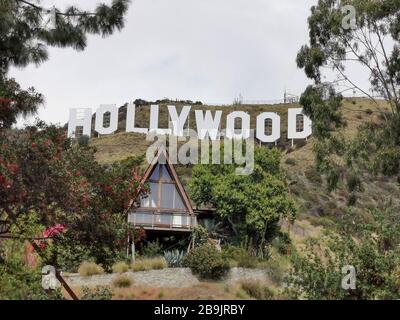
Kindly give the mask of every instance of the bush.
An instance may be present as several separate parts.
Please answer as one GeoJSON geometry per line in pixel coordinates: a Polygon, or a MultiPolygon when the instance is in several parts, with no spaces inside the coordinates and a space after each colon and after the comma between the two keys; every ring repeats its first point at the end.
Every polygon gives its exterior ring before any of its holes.
{"type": "Polygon", "coordinates": [[[173,251],[168,251],[164,252],[164,258],[166,261],[168,265],[168,267],[173,268],[177,268],[182,266],[183,264],[184,256],[185,256],[183,251],[175,250],[173,251]]]}
{"type": "Polygon", "coordinates": [[[136,271],[140,271],[157,270],[167,268],[167,263],[164,258],[159,257],[157,258],[152,258],[138,259],[134,262],[132,264],[132,270],[136,272],[136,271]]]}
{"type": "Polygon", "coordinates": [[[97,286],[93,289],[88,288],[90,287],[84,287],[82,288],[83,294],[81,297],[82,300],[111,300],[113,293],[110,287],[106,286],[97,286]]]}
{"type": "Polygon", "coordinates": [[[244,268],[256,268],[258,264],[258,259],[250,254],[245,248],[228,245],[230,246],[224,246],[222,255],[225,260],[229,261],[230,265],[233,266],[244,268]]]}
{"type": "Polygon", "coordinates": [[[291,247],[291,240],[289,236],[286,232],[280,232],[278,235],[272,242],[273,245],[281,255],[285,255],[288,254],[289,250],[291,247]]]}
{"type": "Polygon", "coordinates": [[[212,245],[207,243],[192,250],[187,256],[185,260],[185,265],[191,269],[193,273],[203,279],[212,279],[217,280],[222,278],[226,275],[229,270],[229,264],[223,258],[220,252],[212,245]]]}
{"type": "Polygon", "coordinates": [[[88,251],[90,251],[83,246],[67,241],[66,242],[64,236],[59,240],[58,240],[56,244],[48,246],[48,250],[50,251],[50,255],[54,257],[53,260],[60,270],[73,273],[77,272],[80,265],[82,261],[86,261],[93,260],[88,251]]]}
{"type": "Polygon", "coordinates": [[[44,291],[41,284],[42,278],[40,270],[33,270],[25,266],[25,264],[21,262],[11,261],[1,261],[1,254],[0,257],[0,300],[59,300],[64,299],[60,289],[44,291]]]}
{"type": "Polygon", "coordinates": [[[150,259],[150,263],[151,269],[157,270],[164,269],[168,267],[167,263],[164,258],[159,257],[161,258],[156,258],[150,259]]]}
{"type": "Polygon", "coordinates": [[[241,287],[246,294],[247,294],[251,297],[258,300],[269,300],[273,298],[274,294],[272,290],[267,287],[262,285],[258,282],[250,280],[246,280],[248,281],[242,281],[241,283],[241,287]]]}
{"type": "Polygon", "coordinates": [[[163,251],[163,248],[161,244],[157,241],[152,242],[148,242],[147,246],[143,247],[141,252],[143,256],[148,257],[150,258],[155,257],[162,255],[163,251]]]}
{"type": "Polygon", "coordinates": [[[133,283],[132,279],[129,277],[125,275],[117,275],[113,280],[113,286],[119,288],[129,288],[133,283]]]}
{"type": "Polygon", "coordinates": [[[310,182],[320,184],[318,183],[322,183],[322,179],[321,175],[317,172],[315,168],[308,168],[304,173],[306,177],[310,182]]]}
{"type": "Polygon", "coordinates": [[[112,271],[115,273],[124,273],[128,271],[129,269],[129,265],[125,262],[121,261],[123,262],[118,262],[113,265],[112,267],[112,271]]]}
{"type": "Polygon", "coordinates": [[[347,204],[349,206],[353,206],[357,203],[358,197],[357,199],[357,195],[353,194],[350,194],[348,199],[347,204]]]}
{"type": "Polygon", "coordinates": [[[91,262],[83,262],[79,267],[78,271],[81,276],[90,276],[95,275],[102,274],[104,273],[104,269],[100,266],[95,263],[91,262]]]}
{"type": "Polygon", "coordinates": [[[292,158],[287,158],[285,161],[286,164],[291,166],[295,166],[297,163],[296,159],[292,158]]]}
{"type": "Polygon", "coordinates": [[[87,147],[89,145],[90,137],[86,135],[84,135],[80,136],[77,140],[77,141],[80,147],[87,147]]]}

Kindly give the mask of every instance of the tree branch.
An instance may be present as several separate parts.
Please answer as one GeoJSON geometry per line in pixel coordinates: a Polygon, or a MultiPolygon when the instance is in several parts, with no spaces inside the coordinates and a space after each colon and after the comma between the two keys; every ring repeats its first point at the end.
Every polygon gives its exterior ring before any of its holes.
{"type": "MultiPolygon", "coordinates": [[[[69,17],[78,16],[84,16],[93,15],[97,15],[96,13],[88,12],[67,13],[59,12],[61,11],[56,11],[56,15],[60,15],[69,17]]],[[[48,11],[48,9],[44,9],[43,7],[37,5],[25,0],[17,0],[15,1],[20,2],[41,11],[48,11]]]]}

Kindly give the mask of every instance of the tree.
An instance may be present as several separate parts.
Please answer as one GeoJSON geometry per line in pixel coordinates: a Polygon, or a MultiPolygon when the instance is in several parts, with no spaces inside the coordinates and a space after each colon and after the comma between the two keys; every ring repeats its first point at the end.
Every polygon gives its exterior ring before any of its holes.
{"type": "MultiPolygon", "coordinates": [[[[125,246],[125,240],[129,229],[124,212],[129,200],[140,195],[144,191],[138,189],[139,178],[133,170],[139,160],[135,159],[108,167],[101,166],[94,160],[94,150],[84,143],[78,144],[67,138],[63,129],[40,122],[23,130],[9,130],[20,115],[24,116],[34,114],[43,102],[43,96],[32,87],[25,90],[14,80],[7,77],[10,66],[24,67],[31,63],[38,65],[48,58],[47,47],[69,47],[79,50],[85,50],[87,34],[98,34],[104,37],[124,27],[124,17],[128,8],[129,0],[113,0],[111,5],[100,4],[91,13],[72,6],[63,11],[55,7],[47,9],[40,6],[39,1],[13,0],[1,0],[0,5],[0,236],[13,236],[13,248],[17,243],[21,248],[24,241],[40,236],[43,230],[57,223],[65,227],[66,232],[40,245],[47,248],[47,261],[59,267],[62,262],[61,255],[65,258],[72,247],[108,267],[125,246]],[[53,24],[50,28],[44,24],[44,14],[52,15],[53,24]],[[33,226],[36,233],[30,232],[33,226]]],[[[0,248],[1,298],[45,298],[49,296],[41,289],[38,276],[25,268],[22,255],[14,257],[3,251],[6,242],[2,242],[0,248]]]]}
{"type": "Polygon", "coordinates": [[[124,19],[130,0],[113,0],[111,5],[99,4],[91,13],[70,5],[64,12],[57,8],[51,8],[54,18],[54,27],[48,28],[43,22],[43,17],[49,9],[41,7],[37,1],[13,0],[1,0],[0,5],[0,96],[3,100],[0,106],[0,129],[4,127],[9,128],[16,120],[17,116],[35,113],[38,107],[43,101],[42,95],[36,92],[34,88],[23,90],[14,79],[7,78],[7,73],[11,65],[23,67],[31,63],[38,65],[49,58],[47,50],[49,46],[66,48],[70,47],[77,50],[84,50],[87,44],[87,34],[99,34],[104,37],[110,35],[116,30],[121,30],[124,25],[124,19]]]}
{"type": "Polygon", "coordinates": [[[253,173],[249,175],[236,175],[235,170],[237,166],[233,164],[203,165],[197,165],[193,168],[192,177],[189,185],[192,199],[198,205],[210,205],[215,208],[218,218],[227,223],[231,228],[236,237],[248,235],[261,254],[263,248],[276,234],[280,218],[287,218],[294,220],[296,210],[293,202],[288,194],[285,177],[280,167],[280,153],[277,149],[257,148],[255,152],[255,165],[253,173]]]}
{"type": "MultiPolygon", "coordinates": [[[[22,239],[33,237],[22,227],[32,223],[18,223],[32,212],[37,214],[37,224],[45,229],[56,224],[63,224],[67,231],[61,236],[56,238],[53,243],[57,245],[83,247],[85,252],[107,268],[125,248],[127,236],[130,229],[126,217],[125,212],[130,200],[142,195],[144,191],[139,185],[140,178],[135,168],[143,161],[142,157],[128,159],[110,166],[101,166],[94,160],[94,148],[81,146],[67,137],[64,129],[39,123],[22,131],[13,131],[7,135],[0,135],[0,217],[0,234],[10,234],[18,224],[19,235],[22,239]]],[[[52,257],[53,261],[57,265],[56,257],[52,257]]]]}
{"type": "Polygon", "coordinates": [[[400,216],[398,207],[394,207],[389,200],[384,205],[371,210],[372,219],[368,224],[350,211],[345,215],[336,232],[329,233],[319,241],[310,241],[305,251],[297,253],[292,256],[292,270],[287,280],[289,284],[288,291],[290,295],[297,298],[316,299],[400,299],[400,227],[398,223],[400,216]],[[344,290],[341,285],[343,276],[341,268],[347,265],[354,266],[356,273],[356,289],[344,290]]]}
{"type": "Polygon", "coordinates": [[[365,170],[391,175],[399,173],[400,147],[400,125],[400,3],[395,0],[372,1],[358,0],[341,1],[337,0],[319,0],[317,5],[311,8],[311,14],[308,20],[310,44],[302,46],[297,56],[297,65],[304,70],[306,75],[314,81],[314,85],[308,87],[302,96],[300,102],[304,107],[305,112],[313,121],[314,133],[319,142],[315,146],[317,166],[320,171],[328,174],[329,185],[331,189],[335,188],[339,180],[344,177],[346,172],[350,171],[349,177],[359,176],[365,170]],[[345,138],[339,131],[345,125],[341,112],[343,93],[351,90],[365,95],[375,102],[381,114],[380,121],[363,125],[354,139],[345,138]],[[370,88],[364,88],[348,72],[350,64],[356,64],[369,73],[370,88]],[[353,18],[346,10],[342,11],[344,5],[353,5],[356,21],[353,25],[348,22],[353,18]],[[383,98],[389,104],[389,111],[380,107],[376,97],[383,98]]]}

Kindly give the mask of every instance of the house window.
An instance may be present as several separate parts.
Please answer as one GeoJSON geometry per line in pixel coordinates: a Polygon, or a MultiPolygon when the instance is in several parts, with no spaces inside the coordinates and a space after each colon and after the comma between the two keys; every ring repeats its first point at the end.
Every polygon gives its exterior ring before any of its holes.
{"type": "Polygon", "coordinates": [[[300,114],[299,114],[297,115],[296,116],[296,132],[302,132],[304,127],[304,116],[300,114]]]}
{"type": "Polygon", "coordinates": [[[184,203],[178,190],[177,186],[175,182],[172,178],[166,165],[162,165],[158,164],[154,169],[150,177],[149,182],[149,186],[150,188],[148,197],[142,199],[141,203],[141,207],[146,208],[171,209],[184,210],[185,208],[184,203]]]}

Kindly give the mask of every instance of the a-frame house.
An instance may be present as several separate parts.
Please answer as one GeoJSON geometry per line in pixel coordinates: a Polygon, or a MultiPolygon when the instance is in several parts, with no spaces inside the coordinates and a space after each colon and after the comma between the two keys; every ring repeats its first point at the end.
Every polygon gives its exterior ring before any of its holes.
{"type": "Polygon", "coordinates": [[[149,188],[149,193],[146,197],[132,201],[128,211],[128,222],[137,227],[141,227],[147,230],[154,230],[180,232],[191,232],[197,224],[197,219],[187,194],[179,178],[167,152],[164,148],[161,148],[145,172],[141,182],[142,186],[147,184],[149,188]]]}

